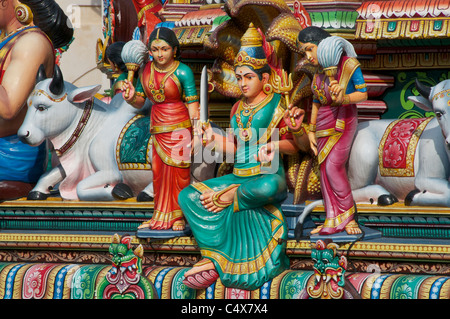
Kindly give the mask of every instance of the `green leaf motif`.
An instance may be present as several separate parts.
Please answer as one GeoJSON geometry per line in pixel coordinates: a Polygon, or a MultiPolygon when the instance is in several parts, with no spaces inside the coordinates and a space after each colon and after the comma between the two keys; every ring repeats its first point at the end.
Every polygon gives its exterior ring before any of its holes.
{"type": "Polygon", "coordinates": [[[127,129],[119,146],[120,148],[120,163],[132,163],[147,164],[147,156],[148,146],[151,134],[149,129],[150,127],[150,121],[149,117],[140,117],[135,120],[127,129]]]}

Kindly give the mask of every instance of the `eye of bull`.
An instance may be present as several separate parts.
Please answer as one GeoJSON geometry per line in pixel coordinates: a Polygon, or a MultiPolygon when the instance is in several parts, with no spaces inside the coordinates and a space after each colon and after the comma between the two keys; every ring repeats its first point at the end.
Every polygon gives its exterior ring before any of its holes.
{"type": "Polygon", "coordinates": [[[41,112],[47,110],[47,107],[43,105],[39,105],[35,106],[36,109],[37,110],[41,112]]]}

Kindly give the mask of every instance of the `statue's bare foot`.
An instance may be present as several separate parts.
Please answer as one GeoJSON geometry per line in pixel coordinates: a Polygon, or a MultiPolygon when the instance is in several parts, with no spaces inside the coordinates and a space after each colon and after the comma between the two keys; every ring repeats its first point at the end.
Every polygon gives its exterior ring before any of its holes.
{"type": "Polygon", "coordinates": [[[321,225],[319,226],[313,230],[312,230],[310,234],[316,234],[320,232],[322,230],[323,226],[324,225],[321,225]]]}
{"type": "Polygon", "coordinates": [[[186,277],[190,276],[197,273],[208,270],[215,269],[214,265],[212,261],[206,258],[204,258],[201,260],[193,266],[193,268],[187,271],[184,275],[186,277]]]}
{"type": "Polygon", "coordinates": [[[151,220],[150,220],[143,222],[139,227],[138,225],[138,229],[145,229],[150,227],[150,224],[151,220]]]}
{"type": "Polygon", "coordinates": [[[351,235],[361,234],[362,232],[355,220],[350,221],[345,227],[346,232],[351,235]]]}
{"type": "Polygon", "coordinates": [[[195,264],[193,268],[187,271],[184,275],[185,279],[183,281],[184,284],[189,287],[195,289],[204,289],[210,286],[216,281],[219,276],[218,272],[215,269],[214,265],[211,260],[205,258],[196,264],[195,264]]]}
{"type": "MultiPolygon", "coordinates": [[[[360,234],[362,233],[361,229],[360,229],[358,224],[353,220],[346,225],[344,229],[349,235],[353,235],[360,234]]],[[[310,234],[316,234],[320,232],[323,228],[323,225],[321,225],[319,226],[313,230],[312,230],[310,234]]]]}
{"type": "Polygon", "coordinates": [[[238,185],[233,186],[235,187],[230,187],[218,192],[206,192],[201,194],[200,199],[202,204],[207,210],[212,212],[217,213],[221,211],[233,203],[234,196],[236,192],[238,185]]]}
{"type": "Polygon", "coordinates": [[[148,220],[144,222],[139,226],[138,225],[138,229],[148,229],[146,228],[153,229],[155,226],[157,221],[156,221],[152,219],[151,219],[149,220],[148,220]]]}
{"type": "Polygon", "coordinates": [[[178,220],[173,223],[172,228],[173,231],[181,231],[185,229],[185,224],[186,224],[184,219],[180,219],[182,220],[178,220]]]}
{"type": "Polygon", "coordinates": [[[222,210],[221,208],[214,205],[213,200],[212,200],[215,193],[216,192],[211,192],[207,191],[209,192],[204,192],[200,197],[201,203],[204,207],[204,208],[208,210],[208,211],[219,212],[222,210]]]}
{"type": "MultiPolygon", "coordinates": [[[[164,228],[159,228],[156,226],[158,221],[156,220],[151,219],[147,221],[142,223],[139,227],[138,225],[138,229],[166,229],[164,228]]],[[[173,223],[172,228],[173,231],[181,231],[185,229],[185,227],[186,223],[184,219],[180,220],[178,220],[173,223]]]]}

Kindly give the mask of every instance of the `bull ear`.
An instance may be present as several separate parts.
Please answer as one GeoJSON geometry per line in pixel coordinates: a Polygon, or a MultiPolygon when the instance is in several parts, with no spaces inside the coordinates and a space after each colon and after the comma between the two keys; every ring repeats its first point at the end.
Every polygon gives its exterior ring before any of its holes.
{"type": "Polygon", "coordinates": [[[432,103],[426,98],[422,96],[412,96],[408,97],[408,99],[413,102],[416,106],[428,112],[430,111],[433,112],[433,110],[432,103]]]}
{"type": "Polygon", "coordinates": [[[41,64],[38,70],[36,78],[36,84],[47,78],[44,65],[42,64],[41,64]]]}
{"type": "Polygon", "coordinates": [[[56,96],[58,96],[62,94],[64,90],[64,82],[63,78],[62,73],[58,65],[55,65],[55,67],[52,81],[49,86],[50,92],[56,96]]]}
{"type": "Polygon", "coordinates": [[[82,103],[90,99],[95,96],[96,93],[100,90],[101,86],[102,85],[95,85],[91,86],[74,89],[68,95],[68,100],[72,103],[82,103]]]}

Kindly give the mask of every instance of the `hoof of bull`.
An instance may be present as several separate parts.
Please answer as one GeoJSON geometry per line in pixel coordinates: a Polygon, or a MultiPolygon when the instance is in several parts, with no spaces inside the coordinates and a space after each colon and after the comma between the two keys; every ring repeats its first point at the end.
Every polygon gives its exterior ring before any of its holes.
{"type": "Polygon", "coordinates": [[[50,195],[51,194],[47,194],[37,191],[31,191],[27,196],[27,200],[46,200],[50,195]]]}
{"type": "Polygon", "coordinates": [[[388,206],[393,204],[396,202],[398,202],[398,200],[394,195],[390,194],[384,194],[380,196],[379,197],[377,203],[380,206],[388,206]]]}
{"type": "Polygon", "coordinates": [[[140,192],[138,195],[136,200],[139,202],[148,202],[153,201],[154,198],[145,192],[140,192]]]}
{"type": "Polygon", "coordinates": [[[112,191],[112,195],[115,199],[120,200],[125,200],[133,197],[134,196],[131,188],[127,185],[123,183],[119,183],[114,187],[112,191]]]}
{"type": "Polygon", "coordinates": [[[409,193],[408,194],[405,198],[404,202],[405,206],[411,206],[413,199],[416,194],[420,193],[421,192],[417,189],[414,190],[409,193]]]}

